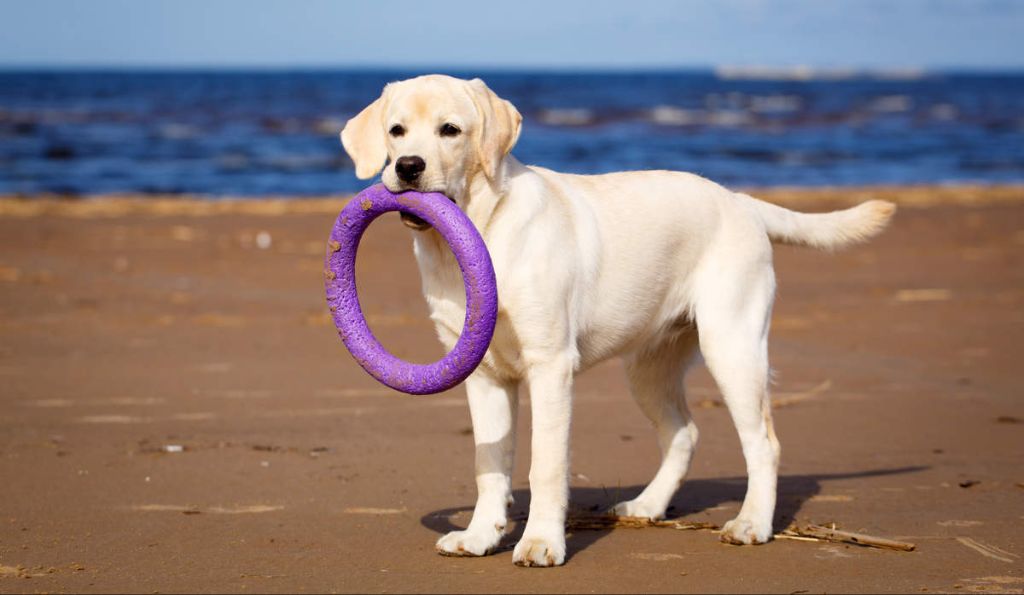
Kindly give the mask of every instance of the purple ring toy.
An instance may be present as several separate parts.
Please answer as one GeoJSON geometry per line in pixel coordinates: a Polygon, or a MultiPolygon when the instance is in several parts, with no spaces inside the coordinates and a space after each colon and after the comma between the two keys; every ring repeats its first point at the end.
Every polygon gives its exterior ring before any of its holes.
{"type": "Polygon", "coordinates": [[[491,342],[497,317],[497,285],[492,263],[484,241],[470,220],[451,200],[441,193],[422,193],[411,191],[395,194],[386,189],[382,183],[366,189],[354,197],[340,213],[331,232],[325,262],[327,301],[340,337],[357,362],[378,381],[394,389],[411,394],[433,394],[452,388],[467,378],[481,362],[491,342]],[[440,360],[430,364],[414,364],[396,357],[384,348],[369,329],[359,303],[356,287],[355,271],[356,253],[360,239],[371,222],[379,216],[389,211],[401,211],[413,214],[431,224],[449,244],[459,264],[465,284],[467,305],[463,331],[453,350],[440,360]]]}

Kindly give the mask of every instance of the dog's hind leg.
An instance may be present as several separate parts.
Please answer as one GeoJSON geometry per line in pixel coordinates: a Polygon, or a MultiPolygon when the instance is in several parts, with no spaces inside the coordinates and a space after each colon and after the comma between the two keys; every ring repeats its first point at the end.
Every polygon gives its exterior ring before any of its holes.
{"type": "Polygon", "coordinates": [[[721,540],[736,544],[756,544],[768,542],[772,536],[772,522],[776,500],[777,474],[780,450],[773,428],[768,388],[769,374],[767,339],[775,285],[770,259],[760,258],[750,262],[738,262],[733,255],[711,267],[712,273],[697,297],[696,316],[701,351],[708,368],[719,386],[740,438],[748,474],[747,492],[739,515],[723,527],[721,540]]]}
{"type": "Polygon", "coordinates": [[[518,397],[516,384],[502,383],[479,370],[466,380],[475,444],[475,463],[478,498],[470,524],[465,530],[451,532],[439,539],[435,547],[440,554],[451,556],[481,556],[491,553],[498,545],[506,529],[508,506],[512,503],[511,476],[513,465],[518,397]]]}
{"type": "Polygon", "coordinates": [[[697,428],[690,415],[685,399],[683,379],[687,368],[697,349],[697,334],[691,330],[643,348],[626,358],[626,368],[633,398],[654,427],[662,455],[662,462],[654,478],[642,493],[634,499],[617,504],[612,510],[619,516],[634,516],[655,519],[663,518],[669,503],[685,477],[698,439],[697,428]]]}

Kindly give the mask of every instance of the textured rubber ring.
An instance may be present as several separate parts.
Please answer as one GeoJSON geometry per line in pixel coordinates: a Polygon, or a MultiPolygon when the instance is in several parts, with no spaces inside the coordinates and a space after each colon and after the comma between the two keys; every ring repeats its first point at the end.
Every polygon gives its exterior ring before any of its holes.
{"type": "Polygon", "coordinates": [[[465,380],[481,362],[491,342],[497,317],[497,287],[492,263],[484,241],[468,217],[444,194],[407,191],[396,195],[379,183],[357,194],[340,213],[331,232],[325,262],[325,279],[327,301],[340,337],[354,358],[370,375],[389,387],[411,394],[431,394],[448,390],[465,380]],[[462,332],[454,348],[443,358],[430,364],[415,364],[396,357],[384,348],[369,329],[359,302],[355,274],[356,254],[361,237],[372,221],[391,210],[411,213],[432,225],[448,243],[460,267],[466,290],[466,315],[462,332]]]}

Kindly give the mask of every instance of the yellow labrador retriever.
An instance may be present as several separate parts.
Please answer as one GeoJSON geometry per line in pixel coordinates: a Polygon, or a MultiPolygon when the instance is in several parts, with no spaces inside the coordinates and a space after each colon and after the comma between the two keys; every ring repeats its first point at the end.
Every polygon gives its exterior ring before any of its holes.
{"type": "MultiPolygon", "coordinates": [[[[620,515],[660,518],[686,474],[699,435],[684,400],[684,374],[699,350],[721,390],[741,440],[749,476],[746,496],[739,515],[723,527],[721,539],[734,544],[761,544],[772,539],[779,452],[769,403],[767,339],[775,289],[771,241],[832,250],[871,238],[884,228],[896,208],[890,202],[870,201],[850,209],[822,214],[800,214],[729,190],[693,174],[667,171],[625,172],[591,176],[564,174],[522,164],[509,154],[520,134],[522,117],[513,105],[497,96],[481,81],[431,75],[386,85],[381,96],[347,123],[340,137],[361,179],[372,178],[383,168],[383,183],[392,191],[410,190],[443,192],[468,214],[485,240],[494,262],[500,298],[499,318],[493,342],[481,366],[466,382],[476,447],[477,502],[469,528],[444,535],[435,546],[443,555],[482,556],[494,550],[504,533],[510,501],[518,388],[524,384],[532,400],[531,503],[525,531],[513,554],[515,565],[554,566],[565,562],[565,524],[568,501],[569,439],[574,375],[612,356],[624,357],[633,398],[655,427],[663,458],[655,477],[640,495],[613,508],[620,515]]],[[[457,264],[437,232],[408,216],[405,221],[417,230],[412,241],[431,315],[442,343],[451,350],[462,330],[466,300],[457,264]]]]}

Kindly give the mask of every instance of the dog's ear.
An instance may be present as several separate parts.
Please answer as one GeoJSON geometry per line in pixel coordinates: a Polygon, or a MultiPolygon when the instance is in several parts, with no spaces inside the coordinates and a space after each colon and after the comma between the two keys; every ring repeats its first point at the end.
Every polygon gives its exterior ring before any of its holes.
{"type": "Polygon", "coordinates": [[[472,98],[482,119],[475,135],[475,141],[479,160],[485,174],[491,180],[495,179],[501,161],[511,150],[516,143],[521,130],[522,116],[511,103],[498,97],[481,79],[477,78],[469,82],[472,98]]]}
{"type": "Polygon", "coordinates": [[[368,179],[374,177],[384,166],[387,159],[387,152],[384,125],[384,114],[389,88],[385,87],[380,97],[347,122],[340,135],[343,146],[355,165],[357,178],[368,179]]]}

